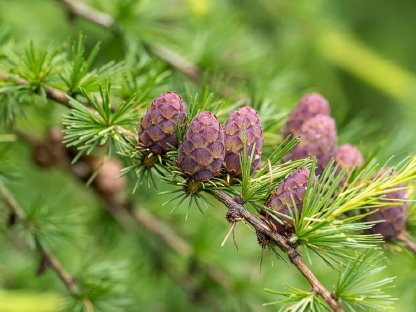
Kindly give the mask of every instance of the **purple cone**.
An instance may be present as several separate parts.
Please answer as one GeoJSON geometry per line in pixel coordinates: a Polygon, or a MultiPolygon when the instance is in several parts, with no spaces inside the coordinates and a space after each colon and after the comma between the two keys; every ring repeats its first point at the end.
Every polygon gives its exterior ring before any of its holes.
{"type": "Polygon", "coordinates": [[[185,109],[185,105],[180,95],[174,92],[166,92],[155,99],[140,122],[139,131],[139,143],[142,147],[147,148],[152,152],[156,154],[163,154],[170,150],[178,145],[178,142],[176,134],[175,125],[184,123],[186,114],[185,109]]]}
{"type": "Polygon", "coordinates": [[[351,170],[357,167],[361,167],[364,163],[364,159],[360,151],[356,146],[348,144],[344,144],[337,148],[335,152],[333,157],[336,164],[340,165],[339,166],[348,170],[351,170]]]}
{"type": "MultiPolygon", "coordinates": [[[[292,208],[296,207],[298,213],[301,213],[310,173],[310,169],[303,167],[298,169],[286,177],[284,181],[280,185],[275,192],[271,194],[265,205],[269,208],[273,210],[289,216],[296,215],[292,208]]],[[[276,228],[278,232],[284,232],[292,227],[292,223],[291,220],[281,217],[282,224],[270,217],[268,218],[276,228]]],[[[315,177],[312,182],[315,183],[315,177]]]]}
{"type": "Polygon", "coordinates": [[[300,130],[301,142],[292,151],[288,153],[286,159],[298,160],[309,157],[317,159],[317,172],[321,173],[334,153],[337,142],[337,135],[334,118],[324,115],[318,115],[303,124],[300,130]]]}
{"type": "Polygon", "coordinates": [[[303,124],[310,120],[312,118],[319,115],[324,115],[329,116],[330,112],[328,101],[324,97],[317,93],[309,93],[304,96],[300,101],[297,106],[293,109],[286,123],[284,131],[284,136],[290,135],[297,136],[303,124]]]}
{"type": "Polygon", "coordinates": [[[182,171],[197,181],[206,181],[220,174],[225,155],[224,136],[224,132],[222,127],[215,116],[209,112],[200,112],[191,122],[180,147],[179,146],[178,164],[182,171]]]}
{"type": "Polygon", "coordinates": [[[250,156],[255,146],[251,168],[252,171],[258,167],[261,157],[263,146],[263,133],[261,123],[257,112],[251,106],[246,106],[232,112],[229,117],[224,126],[225,140],[225,167],[228,172],[238,177],[241,177],[241,173],[240,156],[242,155],[244,146],[243,141],[243,132],[245,127],[246,145],[246,153],[250,156]]]}
{"type": "MultiPolygon", "coordinates": [[[[396,239],[398,235],[405,230],[407,217],[408,205],[407,201],[393,206],[388,206],[380,207],[377,211],[366,217],[366,221],[379,221],[384,220],[383,222],[375,224],[370,230],[369,232],[375,234],[381,234],[385,241],[391,241],[396,239]]],[[[407,190],[396,190],[386,194],[385,197],[387,202],[391,202],[392,199],[401,200],[405,200],[408,198],[408,194],[407,190]]],[[[387,174],[392,177],[394,173],[391,169],[385,168],[380,171],[379,175],[387,174]]],[[[397,188],[404,187],[404,185],[398,185],[397,188]]]]}

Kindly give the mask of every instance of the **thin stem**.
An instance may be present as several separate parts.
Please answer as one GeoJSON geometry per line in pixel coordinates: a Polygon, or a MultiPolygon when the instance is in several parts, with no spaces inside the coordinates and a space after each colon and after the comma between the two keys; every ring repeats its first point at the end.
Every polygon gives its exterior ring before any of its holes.
{"type": "Polygon", "coordinates": [[[214,197],[225,205],[228,209],[229,216],[234,220],[245,220],[253,226],[256,231],[271,238],[278,246],[282,251],[286,253],[289,259],[294,265],[310,283],[315,293],[321,296],[334,312],[341,312],[343,311],[335,296],[329,291],[322,284],[304,262],[301,256],[296,249],[288,241],[285,237],[273,231],[262,221],[247,211],[245,207],[223,191],[219,190],[215,190],[210,192],[214,197]]]}
{"type": "Polygon", "coordinates": [[[74,0],[56,0],[61,4],[66,7],[70,16],[81,16],[97,24],[106,28],[110,28],[114,26],[115,23],[113,18],[107,14],[94,9],[82,2],[74,0]]]}
{"type": "MultiPolygon", "coordinates": [[[[53,270],[65,286],[67,290],[70,295],[76,298],[81,298],[81,292],[80,294],[79,286],[77,285],[75,277],[69,274],[59,260],[54,256],[52,252],[46,250],[36,236],[35,238],[35,244],[37,252],[41,255],[42,259],[42,263],[46,264],[46,266],[52,268],[53,270]]],[[[0,192],[1,196],[0,199],[5,205],[9,210],[12,215],[24,222],[25,221],[25,217],[23,209],[21,208],[11,193],[1,182],[0,184],[0,192]]],[[[87,311],[93,311],[93,305],[91,301],[87,298],[82,298],[84,304],[87,311]]]]}

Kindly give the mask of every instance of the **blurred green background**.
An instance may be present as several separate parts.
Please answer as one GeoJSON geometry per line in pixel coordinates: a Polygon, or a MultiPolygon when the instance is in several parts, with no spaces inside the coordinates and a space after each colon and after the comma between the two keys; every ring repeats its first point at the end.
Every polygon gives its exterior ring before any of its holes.
{"type": "MultiPolygon", "coordinates": [[[[31,40],[52,46],[59,46],[70,36],[75,37],[81,31],[86,34],[89,48],[101,41],[99,63],[123,59],[147,49],[144,43],[166,46],[209,72],[226,78],[240,90],[254,90],[283,111],[288,111],[304,93],[311,90],[320,92],[329,99],[342,143],[358,144],[366,154],[381,144],[380,158],[386,161],[392,154],[401,156],[416,151],[416,57],[416,2],[412,0],[371,0],[365,1],[297,0],[181,0],[105,0],[87,1],[91,6],[115,16],[122,26],[122,31],[113,32],[80,18],[70,19],[57,0],[0,0],[0,31],[8,31],[16,45],[25,45],[31,40]]],[[[100,261],[109,272],[119,267],[116,272],[128,300],[121,311],[275,311],[277,306],[262,307],[263,303],[275,300],[274,296],[265,292],[263,288],[282,290],[286,284],[308,288],[298,272],[266,251],[263,256],[252,232],[240,223],[237,232],[238,251],[230,241],[221,249],[220,244],[229,227],[223,217],[224,209],[210,209],[203,215],[192,209],[189,219],[185,222],[186,206],[170,215],[170,207],[161,206],[166,198],[157,195],[159,190],[140,189],[136,195],[139,204],[173,225],[193,247],[193,256],[187,259],[174,254],[143,229],[127,235],[106,215],[92,192],[60,170],[41,170],[33,166],[28,148],[16,141],[10,151],[18,177],[11,186],[23,206],[43,197],[50,203],[55,194],[63,194],[56,206],[64,215],[77,207],[85,235],[82,239],[75,238],[56,249],[56,254],[71,272],[77,272],[86,263],[100,261]],[[168,270],[193,272],[202,282],[208,299],[202,300],[185,290],[168,274],[168,270]],[[198,267],[193,267],[193,258],[202,259],[223,271],[229,280],[227,288],[222,288],[208,279],[198,267]]],[[[36,278],[35,273],[39,259],[9,235],[1,221],[0,234],[0,312],[58,311],[65,298],[65,290],[52,271],[36,278]]],[[[408,253],[393,249],[387,251],[388,276],[397,276],[396,285],[390,292],[399,299],[396,311],[414,311],[416,304],[416,261],[408,253]]],[[[44,122],[51,116],[47,108],[42,111],[28,111],[26,126],[42,134],[50,124],[59,124],[61,110],[54,112],[56,120],[44,122]]],[[[328,286],[336,280],[330,270],[315,258],[312,267],[328,286]]],[[[182,90],[187,78],[174,71],[169,88],[182,90]]],[[[104,306],[103,311],[117,311],[111,305],[104,306]]]]}

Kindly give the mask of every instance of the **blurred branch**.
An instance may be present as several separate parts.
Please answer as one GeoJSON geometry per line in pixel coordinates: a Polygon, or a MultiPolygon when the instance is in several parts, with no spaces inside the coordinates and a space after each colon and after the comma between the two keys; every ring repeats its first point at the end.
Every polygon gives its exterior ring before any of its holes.
{"type": "Polygon", "coordinates": [[[109,28],[113,27],[115,23],[114,19],[109,15],[94,9],[84,3],[79,1],[63,0],[56,0],[66,8],[70,16],[81,16],[99,25],[104,27],[109,28]]]}
{"type": "Polygon", "coordinates": [[[360,41],[345,33],[329,27],[330,31],[323,32],[317,42],[317,47],[322,54],[331,62],[356,76],[395,99],[405,104],[413,105],[416,87],[416,77],[393,62],[383,58],[379,54],[362,44],[360,41]]]}
{"type": "Polygon", "coordinates": [[[334,312],[342,312],[342,309],[334,294],[327,290],[308,267],[307,267],[298,251],[290,243],[287,238],[284,237],[276,232],[271,230],[266,224],[246,210],[242,203],[240,203],[238,199],[233,198],[221,190],[215,190],[210,193],[228,208],[227,219],[233,224],[239,221],[245,220],[254,227],[256,233],[264,235],[273,240],[282,251],[285,252],[289,259],[309,282],[313,288],[313,291],[317,294],[321,296],[334,312]]]}
{"type": "Polygon", "coordinates": [[[169,66],[178,71],[181,72],[191,80],[199,84],[202,80],[202,70],[196,65],[174,51],[164,46],[155,44],[149,47],[152,53],[162,60],[166,62],[169,66]]]}
{"type": "Polygon", "coordinates": [[[183,239],[177,235],[171,227],[167,224],[154,217],[151,213],[141,208],[139,209],[134,209],[131,213],[136,222],[142,225],[149,231],[156,236],[174,251],[178,254],[186,257],[191,255],[192,249],[190,245],[183,239]]]}
{"type": "MultiPolygon", "coordinates": [[[[176,70],[183,73],[186,76],[197,83],[201,82],[202,78],[202,72],[199,67],[169,48],[159,45],[153,45],[145,44],[150,51],[152,53],[165,62],[171,67],[176,70]]],[[[86,4],[77,0],[56,0],[64,6],[70,16],[78,16],[86,19],[105,28],[116,29],[116,22],[111,15],[101,12],[90,7],[86,4]]]]}
{"type": "MultiPolygon", "coordinates": [[[[41,256],[41,262],[38,271],[38,275],[43,273],[48,267],[52,268],[62,282],[65,286],[69,294],[74,297],[83,299],[82,301],[87,311],[93,311],[93,305],[91,301],[86,298],[82,298],[78,285],[77,285],[75,277],[69,274],[60,262],[51,252],[46,250],[39,240],[35,236],[36,249],[41,256]]],[[[15,219],[25,222],[25,217],[23,209],[19,205],[9,190],[0,182],[0,199],[9,210],[11,215],[15,219]]],[[[10,226],[14,225],[14,222],[12,225],[9,221],[10,226]]]]}

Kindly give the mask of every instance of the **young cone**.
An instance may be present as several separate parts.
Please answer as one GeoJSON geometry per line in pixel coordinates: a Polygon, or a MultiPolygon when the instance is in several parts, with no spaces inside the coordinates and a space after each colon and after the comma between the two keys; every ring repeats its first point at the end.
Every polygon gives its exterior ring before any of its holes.
{"type": "MultiPolygon", "coordinates": [[[[377,211],[366,217],[366,221],[382,221],[381,223],[377,223],[370,229],[370,233],[377,234],[381,234],[385,241],[392,241],[397,239],[399,235],[405,231],[407,216],[408,204],[407,202],[403,202],[393,206],[388,206],[380,207],[377,211]]],[[[403,190],[395,190],[385,195],[386,203],[391,203],[392,200],[405,200],[408,198],[408,194],[407,190],[401,189],[403,190]]],[[[386,168],[381,170],[378,176],[385,174],[390,170],[389,176],[395,175],[391,169],[386,168]]],[[[399,188],[404,187],[404,185],[398,185],[394,188],[399,188]]]]}
{"type": "Polygon", "coordinates": [[[166,92],[155,99],[140,122],[139,131],[139,145],[150,150],[152,152],[156,154],[163,154],[170,150],[178,145],[175,127],[177,123],[182,125],[185,121],[185,105],[180,95],[174,92],[166,92]]]}
{"type": "MultiPolygon", "coordinates": [[[[337,166],[338,164],[337,172],[340,173],[343,168],[346,170],[347,174],[349,174],[354,168],[361,167],[364,163],[364,159],[360,151],[356,146],[348,144],[344,144],[337,148],[334,154],[333,158],[337,166]]],[[[339,186],[342,187],[345,185],[348,179],[348,175],[347,176],[346,174],[340,182],[339,186]]]]}
{"type": "MultiPolygon", "coordinates": [[[[303,167],[298,169],[286,177],[284,181],[280,185],[270,196],[265,205],[272,210],[288,216],[295,216],[294,208],[297,208],[297,213],[301,214],[305,194],[309,179],[310,171],[307,167],[303,167]]],[[[275,228],[279,232],[283,234],[289,231],[292,227],[292,221],[283,217],[279,217],[283,224],[269,216],[267,218],[275,228]]],[[[312,182],[315,183],[315,176],[312,182]]]]}
{"type": "Polygon", "coordinates": [[[318,115],[303,124],[300,130],[301,140],[298,146],[297,146],[287,155],[286,159],[298,160],[309,157],[317,159],[317,172],[321,173],[334,153],[336,148],[337,138],[337,134],[334,120],[330,117],[325,115],[318,115]]]}
{"type": "Polygon", "coordinates": [[[241,169],[240,158],[243,152],[244,146],[243,137],[243,133],[245,130],[246,148],[246,152],[249,157],[252,153],[254,147],[253,160],[251,166],[251,170],[254,171],[259,164],[261,157],[263,146],[263,132],[260,120],[257,112],[251,106],[246,106],[232,112],[229,117],[224,126],[225,140],[225,159],[224,163],[227,171],[234,176],[241,177],[241,169]]]}
{"type": "Polygon", "coordinates": [[[337,148],[335,152],[333,157],[336,164],[338,164],[341,168],[345,168],[348,172],[349,171],[357,167],[361,167],[364,163],[364,159],[360,151],[356,146],[348,144],[344,144],[337,148]]]}
{"type": "Polygon", "coordinates": [[[329,116],[330,112],[328,101],[324,97],[317,93],[309,93],[304,96],[300,101],[297,106],[293,109],[286,123],[284,131],[284,135],[285,137],[290,134],[293,136],[297,136],[299,133],[303,124],[310,120],[312,118],[319,115],[324,115],[329,116]]]}
{"type": "Polygon", "coordinates": [[[178,164],[182,171],[197,181],[206,181],[220,174],[225,155],[224,136],[224,132],[222,127],[215,116],[209,112],[201,112],[192,120],[181,144],[179,148],[178,164]]]}

